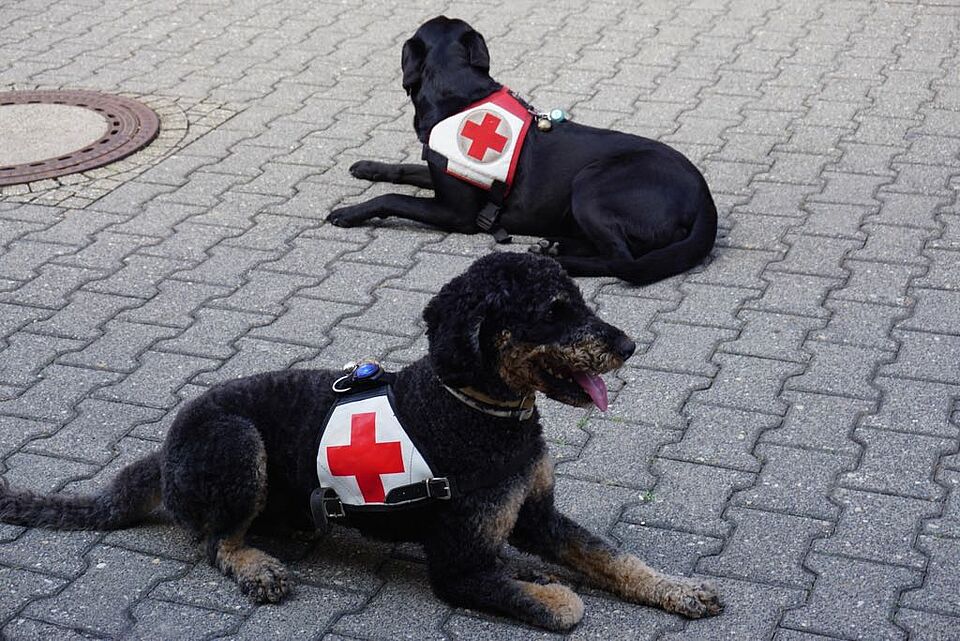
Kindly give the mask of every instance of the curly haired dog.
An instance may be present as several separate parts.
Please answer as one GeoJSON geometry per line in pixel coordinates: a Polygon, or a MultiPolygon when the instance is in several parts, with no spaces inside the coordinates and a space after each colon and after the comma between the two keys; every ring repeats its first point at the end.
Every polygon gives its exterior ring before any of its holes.
{"type": "MultiPolygon", "coordinates": [[[[722,607],[712,584],[664,575],[598,538],[555,510],[553,464],[547,453],[535,407],[529,418],[493,417],[483,407],[517,408],[538,391],[571,406],[606,405],[606,389],[599,375],[616,369],[634,352],[635,344],[620,330],[600,320],[585,304],[577,287],[554,261],[530,254],[501,253],[483,257],[441,289],[424,310],[430,354],[398,372],[394,384],[397,414],[427,456],[441,468],[483,473],[521,452],[531,452],[511,474],[491,485],[444,500],[428,500],[415,507],[388,512],[348,514],[344,521],[375,537],[421,542],[427,552],[429,576],[436,594],[452,604],[502,614],[553,630],[573,627],[584,614],[580,598],[563,584],[522,581],[507,574],[497,556],[505,542],[577,570],[591,583],[630,601],[657,606],[692,618],[717,614],[722,607]],[[483,404],[470,406],[445,386],[483,404]]],[[[322,370],[288,370],[261,374],[216,385],[180,410],[160,451],[126,467],[99,495],[40,494],[5,488],[0,493],[0,521],[18,525],[70,529],[113,529],[131,526],[160,506],[205,543],[209,561],[235,580],[254,601],[278,602],[291,588],[282,562],[247,544],[244,537],[253,523],[311,528],[310,493],[317,488],[317,432],[336,397],[330,386],[342,372],[322,370]]]]}
{"type": "MultiPolygon", "coordinates": [[[[683,272],[701,262],[714,246],[717,229],[717,209],[701,172],[681,153],[660,141],[564,121],[543,132],[532,125],[522,145],[509,194],[493,223],[511,233],[546,237],[530,250],[555,256],[568,273],[575,276],[615,276],[637,284],[645,284],[683,272]]],[[[462,20],[439,16],[423,24],[402,48],[403,85],[415,107],[414,127],[421,143],[428,144],[435,126],[503,89],[489,74],[490,57],[483,36],[462,20]]],[[[432,199],[399,194],[380,195],[369,201],[336,209],[326,219],[339,226],[352,227],[376,217],[395,216],[425,223],[449,231],[472,234],[481,230],[479,216],[491,194],[480,186],[449,174],[438,159],[427,154],[427,165],[359,161],[349,168],[354,178],[411,185],[435,191],[432,199]]]]}

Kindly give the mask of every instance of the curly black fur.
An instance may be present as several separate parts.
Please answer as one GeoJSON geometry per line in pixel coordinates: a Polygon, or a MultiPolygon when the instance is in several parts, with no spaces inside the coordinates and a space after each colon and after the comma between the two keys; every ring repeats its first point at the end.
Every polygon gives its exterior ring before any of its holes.
{"type": "MultiPolygon", "coordinates": [[[[352,514],[345,523],[377,537],[420,541],[426,548],[431,581],[437,594],[454,604],[502,613],[552,629],[570,628],[581,618],[582,602],[564,586],[520,581],[505,575],[495,560],[505,541],[581,569],[594,583],[636,601],[659,605],[694,617],[716,612],[719,606],[711,590],[670,579],[621,554],[553,510],[552,470],[536,415],[525,421],[493,417],[466,406],[441,386],[468,386],[505,403],[530,391],[509,388],[498,375],[498,347],[508,335],[526,345],[549,343],[561,347],[591,339],[621,363],[633,350],[633,343],[618,329],[598,319],[584,303],[577,288],[552,260],[527,254],[495,254],[482,258],[444,287],[425,310],[431,354],[398,372],[394,387],[399,417],[435,468],[469,474],[504,465],[519,451],[533,451],[531,459],[509,478],[450,500],[390,513],[352,514]]],[[[105,529],[129,526],[162,503],[178,523],[205,540],[210,561],[237,579],[242,589],[256,600],[278,601],[287,592],[287,576],[279,561],[246,545],[243,538],[250,526],[310,526],[309,496],[318,485],[315,448],[321,422],[335,398],[330,385],[340,372],[321,370],[292,370],[266,373],[217,385],[179,411],[161,451],[124,469],[110,487],[97,496],[43,495],[7,489],[0,490],[0,522],[66,529],[105,529]]]]}

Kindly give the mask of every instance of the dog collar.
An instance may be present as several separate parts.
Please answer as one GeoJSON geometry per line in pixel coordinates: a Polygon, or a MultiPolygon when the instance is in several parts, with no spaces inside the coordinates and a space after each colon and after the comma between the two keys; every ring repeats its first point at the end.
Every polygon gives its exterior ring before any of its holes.
{"type": "Polygon", "coordinates": [[[431,129],[427,143],[424,148],[424,158],[437,163],[449,174],[474,185],[497,194],[499,200],[505,197],[511,186],[518,161],[529,128],[537,113],[512,94],[506,86],[440,122],[431,129]]]}
{"type": "Polygon", "coordinates": [[[518,401],[499,401],[470,387],[456,388],[443,384],[444,388],[460,401],[472,408],[489,415],[501,418],[514,418],[521,421],[531,418],[535,409],[536,398],[534,394],[528,394],[518,401]]]}

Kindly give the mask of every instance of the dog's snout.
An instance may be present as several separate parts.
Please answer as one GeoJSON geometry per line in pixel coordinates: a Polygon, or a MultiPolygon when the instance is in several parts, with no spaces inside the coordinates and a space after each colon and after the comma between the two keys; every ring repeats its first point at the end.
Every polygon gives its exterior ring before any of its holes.
{"type": "Polygon", "coordinates": [[[622,335],[616,339],[614,346],[615,351],[623,360],[627,360],[633,355],[636,349],[636,343],[626,335],[622,335]]]}

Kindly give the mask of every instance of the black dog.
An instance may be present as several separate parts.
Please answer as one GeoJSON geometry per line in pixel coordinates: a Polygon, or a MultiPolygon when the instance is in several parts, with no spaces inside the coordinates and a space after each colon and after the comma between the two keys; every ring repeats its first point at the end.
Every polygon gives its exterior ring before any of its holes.
{"type": "MultiPolygon", "coordinates": [[[[527,254],[502,253],[485,256],[444,287],[425,309],[430,355],[399,371],[393,385],[397,415],[428,460],[461,478],[488,477],[446,500],[425,500],[412,507],[386,512],[349,512],[341,521],[377,537],[421,541],[427,553],[430,579],[437,594],[452,604],[504,614],[547,628],[568,629],[580,620],[584,607],[578,596],[562,584],[521,581],[507,575],[497,557],[505,542],[581,571],[589,582],[627,599],[696,618],[717,613],[722,608],[711,584],[663,575],[597,538],[554,509],[552,460],[547,453],[533,399],[536,390],[569,405],[606,404],[606,390],[599,375],[619,367],[636,345],[618,329],[598,319],[585,304],[577,287],[552,260],[527,254]]],[[[282,523],[302,529],[312,527],[311,496],[317,486],[317,434],[337,394],[330,387],[341,373],[321,370],[289,370],[248,377],[215,386],[179,411],[162,450],[125,468],[108,489],[96,496],[42,495],[4,488],[0,493],[0,522],[66,529],[112,529],[131,526],[162,505],[176,521],[205,542],[209,561],[234,578],[255,601],[279,601],[289,590],[287,572],[278,560],[246,544],[245,536],[251,525],[272,529],[282,523]]]]}
{"type": "MultiPolygon", "coordinates": [[[[448,231],[476,233],[481,225],[497,224],[510,233],[547,237],[530,249],[554,256],[572,276],[616,276],[640,285],[679,273],[699,263],[714,246],[717,224],[717,211],[703,176],[683,155],[659,141],[562,121],[545,132],[531,125],[519,157],[509,194],[498,214],[485,214],[491,192],[447,173],[435,155],[426,155],[428,166],[359,161],[349,169],[355,177],[434,189],[432,200],[403,195],[382,195],[367,202],[334,210],[327,219],[338,226],[354,226],[375,217],[396,216],[426,223],[448,231]]],[[[489,76],[489,55],[483,37],[465,22],[440,16],[427,22],[404,45],[402,55],[403,85],[415,105],[414,127],[421,142],[426,144],[435,125],[503,88],[489,76]]]]}

